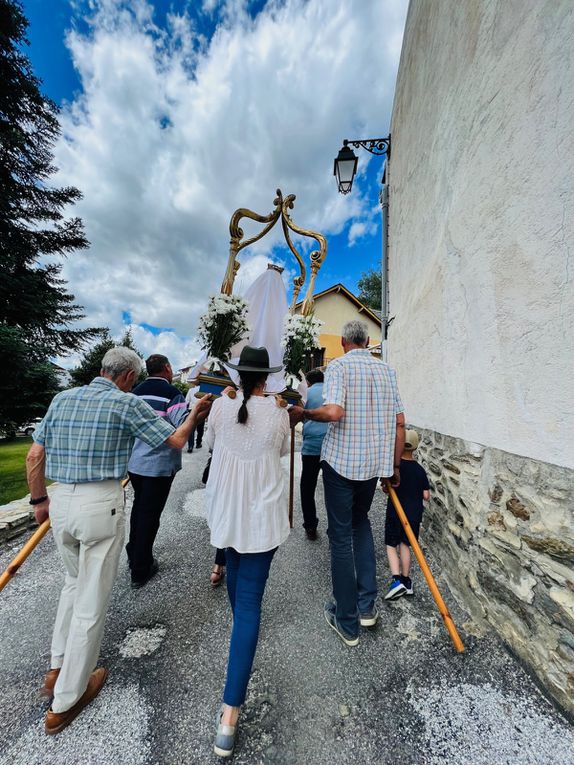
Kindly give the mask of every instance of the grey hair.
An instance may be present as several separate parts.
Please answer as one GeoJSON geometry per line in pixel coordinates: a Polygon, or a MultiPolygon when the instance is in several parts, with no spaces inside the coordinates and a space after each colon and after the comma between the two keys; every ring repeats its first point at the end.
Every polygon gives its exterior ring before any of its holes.
{"type": "Polygon", "coordinates": [[[352,320],[345,324],[342,329],[342,338],[348,343],[359,346],[366,347],[369,336],[367,323],[357,320],[352,320]]]}
{"type": "Polygon", "coordinates": [[[122,346],[118,346],[107,351],[102,360],[102,366],[101,371],[114,380],[126,372],[135,371],[138,376],[143,370],[143,364],[141,359],[136,352],[129,348],[122,346]]]}

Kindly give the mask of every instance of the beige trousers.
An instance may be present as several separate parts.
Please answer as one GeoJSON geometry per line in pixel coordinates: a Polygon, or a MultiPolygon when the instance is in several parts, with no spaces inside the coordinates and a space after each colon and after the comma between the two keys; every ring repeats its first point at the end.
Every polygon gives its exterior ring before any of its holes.
{"type": "Polygon", "coordinates": [[[59,485],[51,497],[50,515],[55,542],[66,569],[65,583],[61,593],[51,645],[51,668],[61,668],[55,687],[52,710],[57,713],[65,712],[78,701],[86,689],[90,674],[96,666],[100,650],[106,614],[112,589],[116,576],[125,533],[124,496],[120,480],[109,480],[100,482],[59,485]]]}

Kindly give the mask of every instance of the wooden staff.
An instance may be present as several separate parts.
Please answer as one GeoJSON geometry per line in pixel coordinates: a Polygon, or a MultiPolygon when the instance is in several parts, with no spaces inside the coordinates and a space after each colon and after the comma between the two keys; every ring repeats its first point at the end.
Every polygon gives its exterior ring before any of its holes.
{"type": "Polygon", "coordinates": [[[444,621],[446,627],[457,651],[464,652],[464,646],[448,609],[439,591],[435,580],[431,572],[421,548],[416,538],[403,508],[399,500],[395,490],[391,485],[389,479],[385,479],[386,487],[396,512],[400,520],[416,558],[428,584],[429,588],[444,621]]]}
{"type": "MultiPolygon", "coordinates": [[[[0,576],[0,591],[4,588],[9,581],[14,577],[22,564],[29,556],[47,533],[51,526],[49,518],[41,524],[32,536],[24,545],[2,574],[0,576]]],[[[122,481],[122,488],[126,487],[130,479],[128,477],[122,481]]]]}
{"type": "Polygon", "coordinates": [[[294,496],[294,470],[295,448],[295,428],[291,426],[290,458],[289,494],[289,507],[288,511],[289,515],[289,522],[290,528],[293,528],[293,518],[294,496]]]}
{"type": "Polygon", "coordinates": [[[48,519],[42,523],[32,536],[21,549],[5,570],[0,576],[0,591],[4,588],[7,583],[15,576],[21,565],[44,537],[50,528],[50,520],[48,519]]]}

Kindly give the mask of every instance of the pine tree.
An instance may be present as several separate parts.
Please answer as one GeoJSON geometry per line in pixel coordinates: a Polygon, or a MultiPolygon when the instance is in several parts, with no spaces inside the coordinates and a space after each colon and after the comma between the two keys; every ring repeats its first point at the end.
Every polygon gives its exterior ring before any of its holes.
{"type": "Polygon", "coordinates": [[[67,290],[65,280],[60,276],[62,265],[53,259],[88,247],[80,217],[64,218],[65,208],[81,199],[81,193],[74,187],[56,188],[49,182],[56,169],[53,165],[53,146],[60,133],[57,106],[40,92],[40,84],[23,49],[28,24],[18,0],[0,0],[0,354],[5,370],[0,380],[0,428],[11,427],[45,411],[55,389],[47,376],[49,357],[75,352],[101,332],[96,329],[78,329],[76,323],[84,318],[83,310],[67,290]]]}
{"type": "MultiPolygon", "coordinates": [[[[130,330],[128,329],[120,340],[116,341],[112,338],[108,329],[105,329],[102,333],[101,340],[88,350],[84,354],[78,366],[70,372],[73,386],[88,385],[94,378],[100,374],[102,360],[106,352],[112,348],[119,345],[127,347],[133,350],[143,359],[141,352],[135,346],[130,330]]],[[[143,371],[136,383],[142,381],[146,376],[143,371]]]]}

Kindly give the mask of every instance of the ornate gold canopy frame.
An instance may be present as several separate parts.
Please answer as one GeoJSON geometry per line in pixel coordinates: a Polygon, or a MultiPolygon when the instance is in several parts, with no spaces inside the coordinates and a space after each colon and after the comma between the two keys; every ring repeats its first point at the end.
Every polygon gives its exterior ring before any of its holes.
{"type": "Polygon", "coordinates": [[[310,253],[310,278],[302,308],[302,315],[309,315],[313,309],[313,291],[317,274],[327,254],[327,243],[325,237],[318,233],[303,229],[292,221],[288,211],[294,208],[295,195],[289,195],[284,200],[281,190],[277,189],[273,211],[265,217],[245,208],[239,208],[233,214],[230,221],[230,250],[228,263],[221,289],[223,293],[231,296],[236,275],[240,267],[237,257],[240,251],[263,238],[275,225],[280,218],[285,239],[299,266],[299,275],[293,278],[293,294],[290,310],[293,314],[300,291],[306,280],[307,271],[303,257],[293,243],[290,232],[315,239],[320,249],[310,253]],[[244,233],[239,224],[242,218],[247,218],[266,225],[257,235],[244,240],[244,233]]]}

